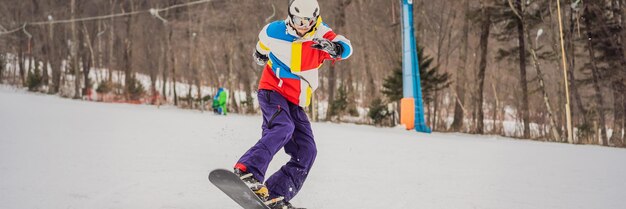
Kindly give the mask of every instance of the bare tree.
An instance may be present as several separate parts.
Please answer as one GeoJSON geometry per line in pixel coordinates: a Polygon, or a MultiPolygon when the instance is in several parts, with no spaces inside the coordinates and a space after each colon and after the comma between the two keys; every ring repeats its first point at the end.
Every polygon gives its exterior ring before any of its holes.
{"type": "Polygon", "coordinates": [[[470,0],[465,0],[464,7],[465,16],[463,26],[461,38],[461,42],[462,48],[460,54],[460,64],[457,69],[456,78],[456,98],[454,98],[455,103],[454,116],[453,122],[451,128],[453,131],[458,132],[463,128],[464,120],[464,115],[463,106],[465,102],[465,83],[466,67],[468,63],[469,45],[469,34],[470,20],[468,16],[470,9],[470,0]]]}
{"type": "MultiPolygon", "coordinates": [[[[115,60],[114,54],[115,32],[115,20],[112,16],[110,19],[109,27],[108,32],[109,30],[108,55],[108,82],[112,82],[115,60]]],[[[117,4],[117,0],[110,0],[110,13],[114,15],[115,9],[115,5],[117,4]]]]}
{"type": "Polygon", "coordinates": [[[481,22],[480,49],[480,62],[478,72],[478,85],[477,92],[478,98],[476,99],[476,103],[478,112],[477,114],[478,118],[475,132],[479,134],[484,134],[484,117],[483,102],[484,96],[483,94],[484,90],[484,86],[485,76],[487,65],[487,56],[488,52],[489,38],[491,27],[491,15],[485,3],[481,1],[481,15],[482,13],[481,22]]]}
{"type": "MultiPolygon", "coordinates": [[[[590,60],[591,69],[592,73],[593,87],[595,91],[595,97],[597,104],[596,109],[598,113],[600,121],[601,135],[602,140],[605,145],[607,141],[606,120],[604,110],[605,103],[603,98],[601,89],[600,84],[600,72],[598,68],[598,64],[596,62],[596,57],[595,52],[593,48],[593,38],[588,36],[587,47],[588,49],[590,60]]],[[[589,28],[590,22],[587,19],[585,22],[589,28]]]]}
{"type": "MultiPolygon", "coordinates": [[[[125,48],[123,58],[123,63],[125,63],[124,72],[124,80],[126,99],[131,101],[131,92],[134,87],[135,83],[135,78],[134,78],[132,69],[133,65],[133,34],[134,34],[132,30],[133,26],[133,15],[128,15],[126,21],[126,38],[124,41],[124,46],[125,48]]],[[[124,10],[128,10],[130,12],[134,12],[134,0],[130,0],[125,5],[124,10]]]]}
{"type": "MultiPolygon", "coordinates": [[[[529,97],[526,67],[526,42],[524,32],[525,30],[524,15],[520,15],[516,20],[517,24],[519,47],[519,51],[520,79],[520,83],[522,90],[521,113],[524,126],[523,137],[526,138],[530,138],[530,115],[529,102],[528,95],[529,97]]],[[[523,14],[524,12],[524,5],[521,0],[515,0],[515,9],[523,14]]]]}
{"type": "MultiPolygon", "coordinates": [[[[74,84],[75,86],[74,99],[78,99],[81,98],[80,91],[80,71],[79,67],[78,46],[79,42],[78,37],[77,25],[76,21],[71,23],[71,28],[72,40],[70,53],[71,61],[71,68],[74,73],[74,84]]],[[[71,0],[71,18],[74,19],[76,18],[76,0],[71,0]]]]}
{"type": "MultiPolygon", "coordinates": [[[[328,81],[328,99],[329,107],[326,114],[326,121],[330,121],[332,118],[334,110],[330,107],[333,102],[335,98],[336,84],[337,77],[336,76],[336,67],[333,63],[329,69],[328,74],[329,72],[328,81]]],[[[335,7],[336,17],[336,21],[334,29],[339,31],[345,27],[346,23],[346,13],[345,11],[347,6],[349,6],[352,2],[352,0],[340,0],[339,4],[335,7]]]]}
{"type": "Polygon", "coordinates": [[[542,93],[545,106],[548,113],[549,123],[551,132],[555,141],[561,141],[560,133],[558,130],[556,116],[554,113],[550,100],[550,97],[546,88],[545,82],[544,75],[541,69],[541,67],[537,53],[538,50],[530,35],[530,28],[526,26],[526,37],[529,43],[529,49],[531,53],[532,57],[533,63],[537,72],[537,78],[539,83],[539,87],[542,93]]]}

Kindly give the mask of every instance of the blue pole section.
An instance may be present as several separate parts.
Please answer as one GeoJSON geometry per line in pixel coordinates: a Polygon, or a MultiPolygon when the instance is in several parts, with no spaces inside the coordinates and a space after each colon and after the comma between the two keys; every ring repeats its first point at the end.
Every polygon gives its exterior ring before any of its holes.
{"type": "Polygon", "coordinates": [[[413,22],[413,0],[402,0],[403,2],[403,58],[403,94],[405,98],[413,97],[415,102],[415,131],[426,133],[430,133],[433,131],[425,124],[424,110],[419,69],[419,63],[417,55],[417,50],[413,22]]]}
{"type": "Polygon", "coordinates": [[[408,22],[413,22],[408,18],[411,16],[409,11],[413,12],[412,11],[412,5],[408,4],[407,0],[401,0],[404,2],[403,6],[402,21],[403,25],[402,30],[402,38],[403,42],[402,46],[403,54],[403,60],[402,64],[403,74],[403,94],[404,98],[413,98],[415,97],[413,85],[413,78],[414,80],[413,71],[413,59],[411,50],[413,50],[411,39],[413,35],[412,30],[412,24],[408,22]]]}

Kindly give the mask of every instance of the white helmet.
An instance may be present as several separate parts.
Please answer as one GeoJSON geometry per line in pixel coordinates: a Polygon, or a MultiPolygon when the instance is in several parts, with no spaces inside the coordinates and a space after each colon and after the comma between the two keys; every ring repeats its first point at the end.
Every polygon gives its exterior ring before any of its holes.
{"type": "Polygon", "coordinates": [[[289,5],[289,18],[293,27],[300,29],[308,29],[314,26],[320,13],[320,8],[317,0],[290,0],[289,5]]]}

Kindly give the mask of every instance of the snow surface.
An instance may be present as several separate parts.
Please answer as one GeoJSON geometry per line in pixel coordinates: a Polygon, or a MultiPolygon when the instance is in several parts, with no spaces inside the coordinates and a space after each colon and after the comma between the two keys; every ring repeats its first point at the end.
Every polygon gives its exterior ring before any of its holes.
{"type": "MultiPolygon", "coordinates": [[[[217,168],[229,168],[260,136],[261,116],[230,115],[226,117],[169,107],[157,108],[153,106],[97,103],[63,99],[53,96],[33,94],[0,85],[0,209],[234,209],[239,207],[207,181],[208,171],[217,168]]],[[[547,208],[579,209],[600,208],[626,208],[626,201],[622,200],[626,191],[626,150],[593,146],[582,146],[514,140],[498,137],[457,134],[422,134],[395,128],[380,128],[347,124],[313,123],[319,153],[316,163],[304,188],[292,203],[296,205],[313,209],[368,208],[490,209],[547,208]]],[[[270,171],[276,171],[289,158],[281,151],[270,167],[270,171]]]]}

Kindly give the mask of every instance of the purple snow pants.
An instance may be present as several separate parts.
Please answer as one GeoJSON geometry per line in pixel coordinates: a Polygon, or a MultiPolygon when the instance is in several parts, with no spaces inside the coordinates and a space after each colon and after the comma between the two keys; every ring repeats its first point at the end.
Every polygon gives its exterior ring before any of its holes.
{"type": "Polygon", "coordinates": [[[285,197],[285,201],[291,200],[300,190],[313,164],[317,154],[316,146],[310,123],[302,107],[288,102],[280,93],[268,90],[259,90],[258,95],[258,100],[263,114],[262,135],[261,139],[249,150],[241,157],[236,167],[244,167],[246,171],[252,173],[255,178],[262,182],[265,180],[265,174],[269,164],[275,154],[283,147],[286,153],[291,156],[291,160],[278,171],[268,178],[265,183],[270,192],[270,198],[285,197]]]}

